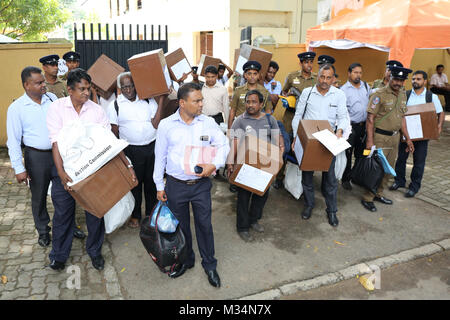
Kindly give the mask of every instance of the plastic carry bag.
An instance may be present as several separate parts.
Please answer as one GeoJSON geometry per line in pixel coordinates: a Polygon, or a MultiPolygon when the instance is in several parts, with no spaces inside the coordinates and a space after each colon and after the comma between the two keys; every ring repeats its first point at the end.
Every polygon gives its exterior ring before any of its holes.
{"type": "Polygon", "coordinates": [[[295,164],[287,160],[286,165],[286,170],[285,174],[284,185],[285,189],[289,192],[298,200],[303,192],[302,181],[302,172],[297,164],[295,164]]]}
{"type": "Polygon", "coordinates": [[[396,176],[396,172],[395,171],[390,165],[383,152],[381,148],[379,149],[377,149],[378,154],[380,158],[382,161],[383,168],[386,174],[390,174],[394,176],[394,177],[396,176]]]}
{"type": "Polygon", "coordinates": [[[108,234],[121,227],[128,219],[131,215],[134,208],[135,203],[135,199],[130,191],[105,214],[104,218],[105,228],[105,232],[108,234]]]}
{"type": "Polygon", "coordinates": [[[335,174],[337,179],[340,180],[341,180],[345,170],[347,163],[347,159],[345,151],[340,152],[342,153],[337,154],[335,162],[335,174]]]}
{"type": "Polygon", "coordinates": [[[354,166],[351,173],[351,181],[356,184],[365,188],[376,195],[377,190],[383,178],[385,173],[383,167],[382,161],[379,156],[377,150],[366,157],[356,158],[354,166]]]}
{"type": "Polygon", "coordinates": [[[151,223],[150,222],[151,227],[155,227],[155,221],[159,212],[159,215],[157,223],[157,227],[158,231],[166,233],[171,233],[175,232],[179,222],[173,214],[165,202],[159,201],[155,207],[152,214],[151,223]]]}

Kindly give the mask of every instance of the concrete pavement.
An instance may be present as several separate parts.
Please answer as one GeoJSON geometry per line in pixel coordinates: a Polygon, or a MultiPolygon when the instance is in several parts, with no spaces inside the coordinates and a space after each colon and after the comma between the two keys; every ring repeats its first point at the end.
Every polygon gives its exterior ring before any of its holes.
{"type": "MultiPolygon", "coordinates": [[[[356,186],[351,193],[339,187],[338,196],[338,216],[340,223],[336,229],[327,223],[324,200],[320,192],[320,174],[315,175],[316,207],[310,220],[304,222],[300,217],[303,200],[296,200],[284,190],[271,190],[261,223],[267,229],[263,234],[255,234],[255,242],[245,243],[240,239],[235,230],[236,195],[229,192],[227,183],[215,180],[212,192],[216,256],[218,260],[218,271],[222,281],[222,288],[217,289],[210,286],[201,266],[195,239],[196,265],[179,278],[171,279],[157,269],[140,242],[138,231],[124,227],[107,236],[103,249],[106,262],[105,271],[99,272],[93,268],[84,248],[84,241],[74,239],[72,253],[67,265],[79,266],[81,283],[80,289],[69,289],[67,280],[73,275],[64,271],[59,273],[47,268],[49,248],[43,249],[38,244],[30,209],[30,194],[26,186],[16,184],[5,149],[0,150],[0,273],[8,279],[4,285],[0,280],[0,299],[238,299],[244,297],[278,298],[285,294],[291,295],[302,288],[305,280],[319,278],[321,284],[334,283],[360,271],[361,264],[376,261],[384,268],[422,256],[444,251],[450,238],[449,199],[445,197],[450,179],[450,120],[448,115],[443,135],[440,140],[431,142],[422,190],[414,199],[406,199],[400,191],[386,193],[387,197],[394,200],[393,207],[377,203],[378,212],[372,213],[361,207],[360,200],[363,190],[356,186]]],[[[82,229],[86,231],[83,214],[77,214],[77,219],[82,229]]],[[[53,210],[49,199],[49,211],[53,210]]]]}

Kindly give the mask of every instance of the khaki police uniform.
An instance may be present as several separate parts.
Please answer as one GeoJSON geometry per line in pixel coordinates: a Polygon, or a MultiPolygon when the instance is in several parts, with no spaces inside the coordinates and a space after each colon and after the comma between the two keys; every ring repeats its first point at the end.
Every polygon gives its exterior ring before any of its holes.
{"type": "Polygon", "coordinates": [[[59,77],[58,77],[55,83],[51,84],[46,81],[45,82],[47,89],[47,91],[52,93],[56,95],[59,98],[61,98],[69,96],[67,89],[66,81],[63,80],[59,77]]]}
{"type": "MultiPolygon", "coordinates": [[[[406,104],[407,100],[406,94],[404,90],[400,90],[397,96],[389,85],[380,89],[375,93],[371,95],[368,106],[367,112],[375,115],[374,122],[374,144],[378,148],[383,148],[383,152],[391,166],[394,167],[397,155],[400,136],[399,131],[402,126],[402,119],[407,110],[406,104]]],[[[384,189],[388,185],[389,175],[385,175],[377,191],[377,196],[382,198],[384,189]]],[[[363,197],[363,200],[367,202],[372,202],[375,196],[372,192],[366,192],[363,197]]]]}
{"type": "MultiPolygon", "coordinates": [[[[235,118],[242,114],[246,111],[245,101],[245,97],[246,93],[251,90],[248,87],[248,82],[242,86],[237,87],[234,92],[230,106],[231,109],[235,110],[235,118]]],[[[271,106],[271,102],[269,98],[269,93],[267,89],[263,86],[257,82],[256,90],[263,94],[264,98],[263,105],[263,109],[266,113],[270,113],[272,109],[271,106]]]]}
{"type": "MultiPolygon", "coordinates": [[[[305,78],[302,74],[302,70],[296,71],[290,73],[286,78],[285,83],[283,87],[283,92],[287,92],[293,87],[297,89],[302,92],[304,88],[311,87],[315,85],[317,81],[317,74],[312,73],[310,78],[305,78]]],[[[283,118],[283,124],[285,128],[288,133],[292,133],[292,121],[294,117],[295,113],[295,108],[287,108],[284,113],[283,118]]]]}
{"type": "Polygon", "coordinates": [[[385,83],[384,85],[383,79],[376,79],[373,84],[372,89],[376,89],[386,87],[385,83]]]}

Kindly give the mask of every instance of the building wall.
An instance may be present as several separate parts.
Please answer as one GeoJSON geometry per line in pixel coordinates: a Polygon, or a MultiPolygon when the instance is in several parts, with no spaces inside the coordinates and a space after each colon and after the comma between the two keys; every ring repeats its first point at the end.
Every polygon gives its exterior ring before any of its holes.
{"type": "Polygon", "coordinates": [[[61,56],[72,49],[72,43],[53,44],[45,43],[20,43],[18,44],[0,44],[0,68],[2,71],[2,76],[0,79],[0,86],[2,89],[2,93],[0,96],[0,145],[4,146],[7,140],[6,129],[6,118],[7,110],[10,104],[24,93],[20,76],[22,70],[28,66],[36,66],[42,69],[42,65],[39,63],[39,59],[45,55],[54,54],[61,56]]]}

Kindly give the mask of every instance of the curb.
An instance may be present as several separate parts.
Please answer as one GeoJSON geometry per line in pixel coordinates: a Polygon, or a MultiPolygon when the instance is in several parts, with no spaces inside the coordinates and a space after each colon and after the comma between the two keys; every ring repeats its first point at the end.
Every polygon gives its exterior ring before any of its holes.
{"type": "Polygon", "coordinates": [[[439,252],[445,251],[450,249],[450,238],[435,242],[433,242],[419,247],[402,251],[398,253],[361,263],[342,269],[338,271],[318,276],[314,278],[298,281],[283,285],[277,288],[250,295],[235,299],[233,300],[273,300],[278,299],[283,295],[288,295],[317,288],[353,278],[359,276],[372,273],[374,268],[385,269],[393,265],[410,261],[420,258],[432,255],[439,252]]]}

